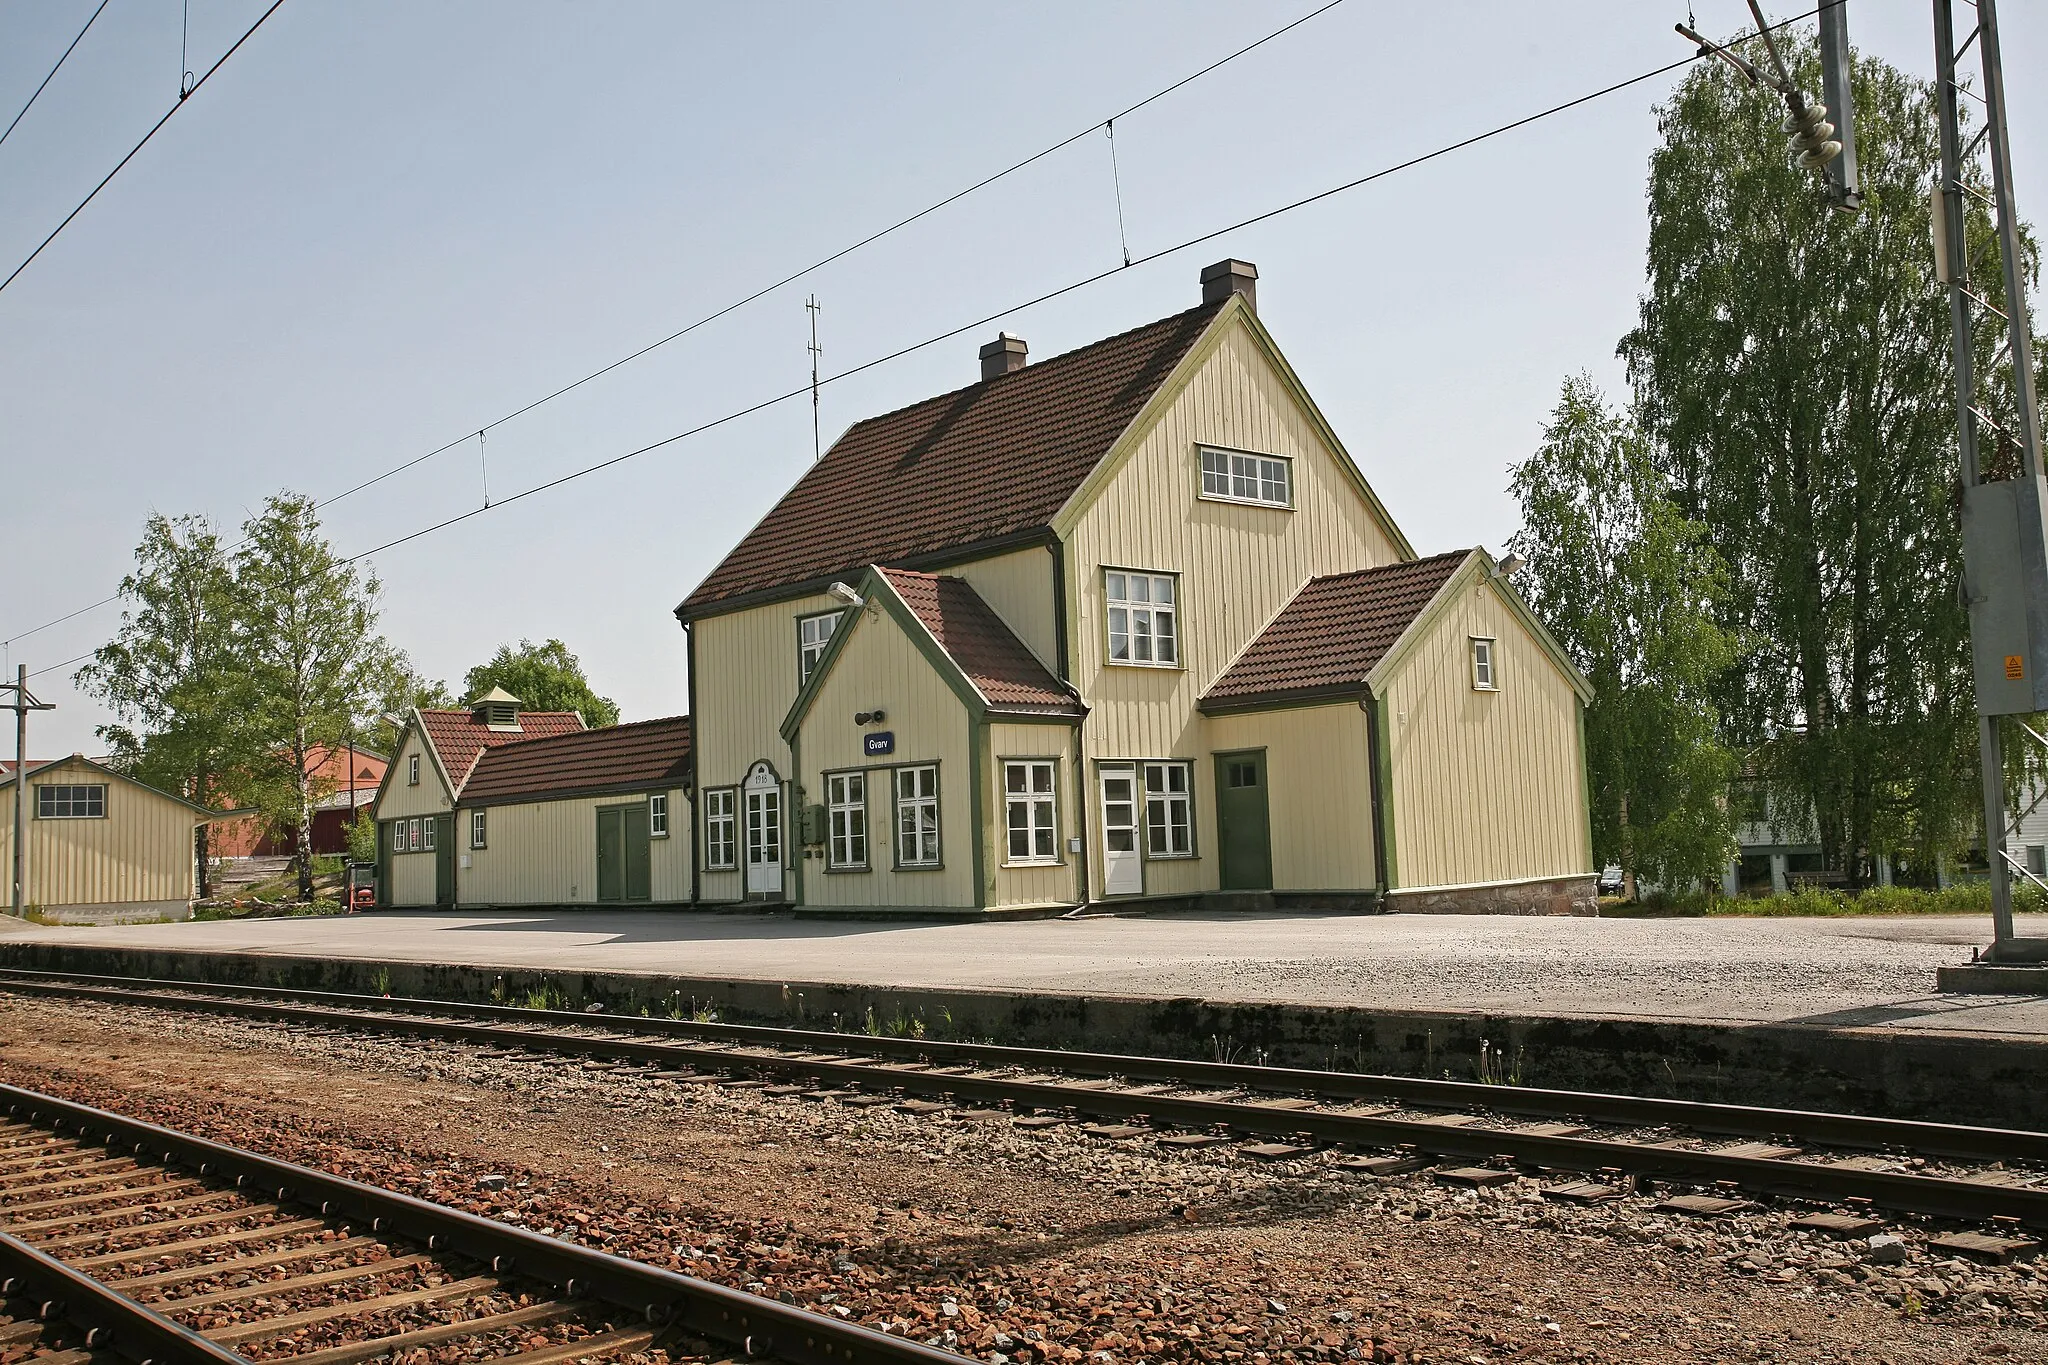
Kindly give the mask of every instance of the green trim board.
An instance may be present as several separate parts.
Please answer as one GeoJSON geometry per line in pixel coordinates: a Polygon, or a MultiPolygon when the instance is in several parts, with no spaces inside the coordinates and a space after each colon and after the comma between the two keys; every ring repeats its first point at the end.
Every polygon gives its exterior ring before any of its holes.
{"type": "Polygon", "coordinates": [[[1373,781],[1382,866],[1380,873],[1384,891],[1389,893],[1399,888],[1395,831],[1394,793],[1390,750],[1391,742],[1388,704],[1384,696],[1374,695],[1372,699],[1373,781]]]}
{"type": "Polygon", "coordinates": [[[1578,700],[1575,710],[1577,751],[1582,803],[1581,821],[1587,868],[1597,875],[1599,868],[1594,858],[1590,803],[1590,776],[1586,743],[1585,718],[1586,701],[1582,698],[1578,700]]]}
{"type": "Polygon", "coordinates": [[[992,746],[992,735],[986,717],[970,712],[968,719],[968,739],[970,770],[970,820],[973,826],[971,848],[971,867],[973,883],[973,909],[986,910],[993,888],[987,877],[987,845],[990,835],[987,818],[987,795],[984,789],[990,768],[985,751],[992,746]]]}

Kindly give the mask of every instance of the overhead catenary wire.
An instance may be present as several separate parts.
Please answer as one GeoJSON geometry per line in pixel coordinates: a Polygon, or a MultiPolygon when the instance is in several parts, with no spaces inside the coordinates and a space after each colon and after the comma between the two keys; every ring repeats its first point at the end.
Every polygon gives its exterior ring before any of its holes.
{"type": "MultiPolygon", "coordinates": [[[[1146,265],[1493,139],[1687,67],[1711,54],[1700,51],[1526,115],[1132,259],[1130,266],[1146,265]]],[[[363,550],[340,561],[351,564],[567,484],[810,393],[809,383],[758,401],[643,446],[616,455],[523,490],[483,508],[474,508],[363,550]]],[[[852,377],[1016,313],[1091,286],[1131,268],[1122,264],[1084,277],[886,353],[819,380],[820,387],[852,377]]],[[[1769,26],[1774,30],[1811,18],[1836,0],[1769,26]]],[[[66,668],[93,656],[89,653],[31,673],[32,677],[66,668]]],[[[1730,40],[1730,46],[1758,36],[1752,34],[1730,40]]]]}
{"type": "Polygon", "coordinates": [[[283,5],[284,0],[274,1],[218,60],[186,90],[182,91],[178,99],[132,148],[34,250],[0,282],[2,292],[14,282],[153,138],[185,104],[248,40],[283,5]]]}
{"type": "MultiPolygon", "coordinates": [[[[1327,0],[1318,7],[1128,105],[1107,118],[1043,148],[714,311],[637,350],[506,413],[478,429],[404,461],[315,503],[316,508],[328,507],[455,448],[630,363],[733,312],[897,232],[1093,134],[1204,77],[1337,7],[1344,0],[1327,0]]],[[[6,637],[0,644],[12,644],[120,600],[117,592],[62,616],[6,637]]]]}
{"type": "Polygon", "coordinates": [[[102,0],[32,93],[27,101],[10,122],[5,130],[0,132],[0,145],[5,142],[87,34],[110,0],[102,0]]]}

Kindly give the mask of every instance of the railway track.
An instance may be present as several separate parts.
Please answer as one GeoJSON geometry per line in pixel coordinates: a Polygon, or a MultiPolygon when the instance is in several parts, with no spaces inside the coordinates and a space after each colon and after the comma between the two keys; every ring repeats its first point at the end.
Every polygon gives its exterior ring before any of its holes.
{"type": "Polygon", "coordinates": [[[1377,1176],[1434,1167],[1442,1178],[1478,1185],[1511,1179],[1517,1170],[1587,1176],[1553,1186],[1545,1193],[1587,1203],[1618,1197],[1646,1177],[1694,1189],[1673,1199],[1678,1211],[1711,1214],[1760,1196],[1832,1205],[1843,1226],[1879,1209],[1975,1224],[1950,1249],[1995,1258],[2031,1254],[2037,1245],[2021,1229],[2048,1228],[2048,1134],[1874,1117],[1459,1082],[678,1020],[599,1016],[517,1007],[0,969],[0,990],[249,1018],[309,1029],[377,1033],[472,1046],[503,1058],[543,1060],[573,1056],[695,1081],[768,1082],[840,1104],[999,1112],[1028,1127],[1086,1123],[1093,1134],[1191,1147],[1248,1139],[1253,1156],[1286,1157],[1329,1146],[1346,1149],[1336,1163],[1377,1176]]]}
{"type": "Polygon", "coordinates": [[[547,1365],[630,1359],[719,1361],[744,1354],[808,1365],[957,1365],[961,1357],[719,1285],[526,1231],[457,1210],[21,1088],[0,1086],[0,1359],[59,1365],[126,1360],[172,1365],[291,1361],[294,1365],[352,1365],[429,1351],[466,1362],[547,1365]]]}

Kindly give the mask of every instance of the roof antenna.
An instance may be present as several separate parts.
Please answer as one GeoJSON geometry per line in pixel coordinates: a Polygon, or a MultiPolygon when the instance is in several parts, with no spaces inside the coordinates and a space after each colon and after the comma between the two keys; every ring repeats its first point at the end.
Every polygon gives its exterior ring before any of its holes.
{"type": "Polygon", "coordinates": [[[810,315],[810,325],[811,337],[808,349],[811,356],[811,380],[810,384],[813,412],[814,463],[822,456],[819,421],[819,358],[822,352],[817,337],[818,316],[822,306],[814,294],[807,298],[805,306],[810,315]]]}
{"type": "Polygon", "coordinates": [[[1132,262],[1125,227],[1123,206],[1121,201],[1120,176],[1114,140],[1114,118],[1106,121],[1104,125],[1108,141],[1112,165],[1112,174],[1123,266],[1128,268],[1132,262]]]}

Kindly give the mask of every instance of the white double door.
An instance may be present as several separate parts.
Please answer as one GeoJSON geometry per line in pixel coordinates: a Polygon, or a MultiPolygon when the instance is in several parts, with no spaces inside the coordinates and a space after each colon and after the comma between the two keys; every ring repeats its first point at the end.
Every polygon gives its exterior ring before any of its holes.
{"type": "Polygon", "coordinates": [[[783,835],[781,785],[773,769],[763,761],[752,766],[743,789],[743,815],[745,858],[745,887],[748,894],[781,895],[783,887],[783,835]]]}
{"type": "Polygon", "coordinates": [[[1099,774],[1100,807],[1103,826],[1104,867],[1103,872],[1104,893],[1109,896],[1142,894],[1144,888],[1139,839],[1140,793],[1136,768],[1103,768],[1099,774]]]}

